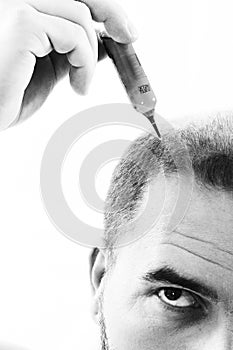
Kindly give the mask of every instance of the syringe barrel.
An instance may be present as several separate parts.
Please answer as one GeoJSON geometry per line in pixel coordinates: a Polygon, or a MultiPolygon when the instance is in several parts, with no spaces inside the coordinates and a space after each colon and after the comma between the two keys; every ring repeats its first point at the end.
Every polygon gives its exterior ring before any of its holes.
{"type": "Polygon", "coordinates": [[[154,110],[156,102],[156,98],[154,93],[151,87],[147,77],[137,56],[134,49],[132,44],[125,44],[119,43],[113,40],[113,39],[102,33],[100,36],[108,56],[112,59],[115,66],[117,70],[121,80],[124,85],[129,98],[135,109],[144,114],[151,110],[154,110]]]}

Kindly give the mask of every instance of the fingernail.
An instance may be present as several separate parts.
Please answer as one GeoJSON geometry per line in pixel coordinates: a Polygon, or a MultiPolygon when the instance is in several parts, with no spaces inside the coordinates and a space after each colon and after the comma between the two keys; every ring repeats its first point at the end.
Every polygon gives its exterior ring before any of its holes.
{"type": "Polygon", "coordinates": [[[132,40],[136,40],[138,37],[138,32],[135,26],[132,22],[128,20],[127,25],[128,30],[132,39],[132,40]]]}

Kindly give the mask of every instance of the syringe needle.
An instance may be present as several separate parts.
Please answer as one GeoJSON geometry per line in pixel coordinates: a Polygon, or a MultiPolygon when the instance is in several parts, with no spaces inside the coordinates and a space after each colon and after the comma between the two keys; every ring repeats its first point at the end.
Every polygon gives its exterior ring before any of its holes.
{"type": "Polygon", "coordinates": [[[161,135],[156,124],[154,120],[154,119],[153,115],[151,118],[148,118],[150,121],[153,127],[157,134],[158,138],[162,139],[161,138],[161,135]]]}
{"type": "Polygon", "coordinates": [[[155,122],[154,117],[154,110],[151,110],[151,111],[144,113],[144,114],[148,120],[149,120],[153,127],[158,137],[161,139],[161,135],[155,122]]]}
{"type": "Polygon", "coordinates": [[[99,38],[101,38],[106,51],[108,55],[112,60],[118,72],[120,78],[125,88],[129,98],[134,108],[140,113],[147,117],[151,123],[159,138],[161,138],[161,135],[154,120],[154,111],[156,103],[156,97],[151,87],[147,77],[138,58],[132,45],[133,44],[122,44],[115,41],[111,38],[105,33],[101,33],[99,38]]]}

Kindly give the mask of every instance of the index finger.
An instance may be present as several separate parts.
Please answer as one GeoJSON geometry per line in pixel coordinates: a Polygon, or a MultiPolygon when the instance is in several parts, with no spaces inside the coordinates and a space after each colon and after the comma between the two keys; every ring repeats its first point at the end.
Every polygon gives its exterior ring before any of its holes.
{"type": "Polygon", "coordinates": [[[129,43],[137,39],[137,32],[134,26],[123,9],[119,4],[114,1],[110,0],[77,0],[80,2],[84,3],[90,10],[93,18],[96,22],[100,22],[104,23],[105,28],[110,36],[115,40],[122,43],[129,43]]]}

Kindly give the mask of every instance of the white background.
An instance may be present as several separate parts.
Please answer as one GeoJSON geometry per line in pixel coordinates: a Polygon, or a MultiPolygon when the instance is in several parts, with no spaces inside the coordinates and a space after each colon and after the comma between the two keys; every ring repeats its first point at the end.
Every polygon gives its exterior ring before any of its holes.
{"type": "MultiPolygon", "coordinates": [[[[91,298],[88,275],[88,259],[89,249],[74,244],[57,232],[46,215],[41,201],[39,183],[40,162],[47,142],[56,129],[66,120],[77,112],[95,105],[116,102],[129,102],[110,61],[106,60],[99,63],[88,97],[79,97],[72,91],[66,79],[57,86],[41,110],[24,124],[1,133],[0,140],[0,232],[0,343],[9,342],[30,349],[57,349],[98,349],[98,332],[90,316],[91,298]]],[[[155,91],[158,99],[157,112],[167,119],[184,118],[197,113],[207,113],[233,109],[233,10],[232,1],[182,0],[153,0],[142,1],[122,0],[122,3],[137,26],[140,36],[135,46],[140,59],[155,91]]],[[[97,183],[107,186],[108,178],[98,179],[97,183]]],[[[112,138],[116,137],[113,129],[112,138]]],[[[100,188],[102,195],[105,190],[100,188]]]]}

